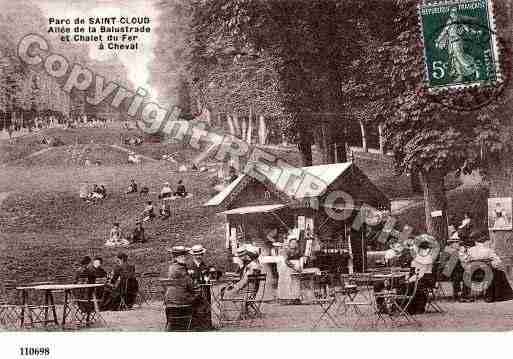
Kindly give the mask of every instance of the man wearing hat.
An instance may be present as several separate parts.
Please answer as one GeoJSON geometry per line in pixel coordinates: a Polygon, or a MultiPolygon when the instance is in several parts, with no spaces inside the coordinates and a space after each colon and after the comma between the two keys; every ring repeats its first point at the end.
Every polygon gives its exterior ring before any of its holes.
{"type": "Polygon", "coordinates": [[[201,244],[193,245],[188,253],[192,256],[192,267],[189,271],[193,281],[194,285],[200,287],[201,299],[199,305],[194,308],[192,327],[194,329],[207,330],[212,328],[211,313],[211,297],[210,288],[207,286],[200,286],[207,283],[209,274],[209,266],[206,265],[203,259],[206,249],[201,244]]]}
{"type": "MultiPolygon", "coordinates": [[[[172,262],[168,268],[167,279],[172,280],[172,282],[166,284],[166,290],[164,300],[167,316],[179,316],[181,310],[185,310],[179,306],[186,305],[191,305],[193,306],[199,301],[195,291],[192,279],[187,270],[186,261],[189,250],[183,246],[174,246],[169,251],[173,257],[172,262]]],[[[170,327],[168,326],[167,330],[173,330],[178,328],[170,327]]]]}
{"type": "Polygon", "coordinates": [[[238,296],[240,291],[247,286],[249,280],[249,276],[254,274],[258,274],[262,273],[263,267],[258,261],[259,255],[259,251],[257,247],[250,245],[246,245],[242,251],[240,252],[239,257],[243,264],[241,280],[236,283],[225,288],[224,294],[224,298],[233,298],[238,296]]]}

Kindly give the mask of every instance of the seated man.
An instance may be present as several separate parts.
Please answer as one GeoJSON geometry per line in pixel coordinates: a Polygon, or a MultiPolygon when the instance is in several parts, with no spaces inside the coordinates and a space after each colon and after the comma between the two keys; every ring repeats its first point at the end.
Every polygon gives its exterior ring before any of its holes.
{"type": "Polygon", "coordinates": [[[182,180],[179,180],[178,183],[177,190],[172,194],[175,196],[176,196],[184,198],[186,197],[188,193],[187,192],[182,180]]]}
{"type": "Polygon", "coordinates": [[[131,179],[130,183],[127,190],[126,194],[137,193],[138,191],[137,185],[134,179],[131,179]]]}
{"type": "MultiPolygon", "coordinates": [[[[193,307],[198,305],[200,298],[195,290],[192,277],[188,274],[186,262],[188,251],[184,246],[176,246],[170,249],[172,257],[172,262],[167,271],[167,279],[172,280],[166,287],[164,301],[166,308],[166,314],[167,318],[181,316],[192,315],[193,307]],[[184,305],[192,305],[187,311],[182,307],[184,305]]],[[[184,329],[183,321],[177,321],[168,320],[166,327],[168,331],[184,329]]]]}
{"type": "Polygon", "coordinates": [[[241,292],[249,283],[249,276],[252,275],[261,273],[263,269],[262,265],[259,263],[258,259],[259,257],[258,248],[249,245],[245,247],[245,251],[240,252],[239,257],[243,263],[242,275],[241,280],[232,285],[229,285],[221,290],[221,297],[225,299],[229,299],[234,298],[240,296],[241,292]]]}
{"type": "Polygon", "coordinates": [[[148,201],[142,214],[142,218],[143,222],[150,221],[152,221],[155,217],[154,206],[153,206],[151,201],[148,201]]]}
{"type": "Polygon", "coordinates": [[[137,223],[136,221],[136,226],[133,231],[132,238],[132,242],[134,243],[139,242],[144,243],[146,242],[145,231],[140,221],[138,221],[137,223]]]}
{"type": "Polygon", "coordinates": [[[89,256],[86,256],[81,260],[80,265],[74,274],[74,283],[90,284],[95,283],[95,274],[91,259],[89,256]]]}
{"type": "Polygon", "coordinates": [[[166,219],[170,217],[171,215],[171,209],[169,204],[164,201],[163,200],[161,207],[159,211],[160,216],[162,219],[166,219]]]}
{"type": "Polygon", "coordinates": [[[162,188],[158,198],[161,199],[168,198],[172,197],[172,190],[169,182],[165,182],[162,188]]]}

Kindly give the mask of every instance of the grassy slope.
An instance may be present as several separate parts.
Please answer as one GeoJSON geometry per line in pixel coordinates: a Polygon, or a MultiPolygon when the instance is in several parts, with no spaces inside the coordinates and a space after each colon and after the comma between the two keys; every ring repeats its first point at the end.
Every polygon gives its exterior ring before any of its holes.
{"type": "MultiPolygon", "coordinates": [[[[151,239],[149,244],[132,246],[127,251],[140,270],[151,268],[161,269],[167,258],[165,248],[177,243],[189,245],[200,242],[209,249],[208,258],[222,267],[225,263],[223,218],[201,205],[213,195],[212,185],[214,172],[200,173],[194,172],[178,173],[175,165],[163,162],[132,166],[124,164],[127,155],[99,144],[119,144],[120,130],[102,129],[75,129],[70,130],[45,130],[44,135],[59,137],[67,146],[57,148],[35,157],[4,168],[0,177],[0,192],[11,192],[10,197],[0,205],[0,276],[34,280],[47,278],[57,274],[69,273],[79,258],[84,255],[102,255],[106,260],[106,267],[113,265],[113,257],[119,249],[107,249],[103,245],[113,220],[120,221],[124,230],[131,229],[137,216],[143,208],[145,198],[124,195],[124,191],[130,178],[135,178],[138,183],[150,186],[153,192],[148,198],[156,201],[156,192],[164,181],[176,183],[178,179],[184,178],[188,189],[195,194],[191,200],[177,202],[172,220],[165,222],[158,220],[146,227],[151,239]],[[86,181],[92,183],[104,183],[110,196],[103,203],[96,205],[85,204],[78,199],[79,184],[86,181]],[[76,143],[88,144],[82,148],[91,148],[90,155],[102,159],[102,166],[82,167],[70,160],[69,145],[76,143]]],[[[391,196],[408,193],[409,183],[404,176],[396,177],[390,164],[370,158],[358,158],[355,163],[391,196]]],[[[139,152],[157,159],[164,153],[180,152],[178,159],[183,163],[197,155],[197,151],[175,144],[154,144],[146,143],[135,148],[139,152]]],[[[40,135],[32,135],[16,139],[15,143],[0,142],[0,149],[9,149],[7,157],[17,159],[45,146],[38,145],[40,135]]],[[[300,154],[293,148],[269,150],[291,164],[300,165],[300,154]]],[[[413,209],[410,216],[416,220],[422,217],[413,209]]],[[[136,135],[135,131],[122,131],[123,135],[136,135]]],[[[313,160],[318,161],[320,154],[315,151],[313,160]]]]}

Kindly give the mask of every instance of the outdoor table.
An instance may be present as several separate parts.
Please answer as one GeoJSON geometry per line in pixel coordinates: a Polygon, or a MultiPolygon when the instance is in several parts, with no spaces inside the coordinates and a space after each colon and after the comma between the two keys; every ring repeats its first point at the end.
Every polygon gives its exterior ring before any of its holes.
{"type": "Polygon", "coordinates": [[[318,268],[307,268],[300,272],[295,272],[290,275],[296,277],[300,284],[300,298],[301,302],[309,302],[315,299],[314,290],[314,279],[316,275],[320,272],[318,268]]]}
{"type": "MultiPolygon", "coordinates": [[[[25,311],[29,309],[29,296],[28,294],[30,290],[40,291],[44,291],[45,295],[44,316],[44,325],[52,322],[58,326],[58,322],[55,303],[53,295],[53,291],[64,291],[64,302],[61,326],[64,327],[66,323],[67,316],[69,313],[69,299],[72,290],[104,287],[104,284],[46,284],[44,285],[24,286],[16,287],[16,289],[22,293],[21,317],[20,328],[23,328],[25,321],[25,311]],[[48,314],[49,309],[51,309],[51,313],[53,318],[49,321],[48,314]]],[[[92,292],[92,300],[94,304],[94,312],[99,313],[98,301],[94,289],[92,292]]]]}
{"type": "Polygon", "coordinates": [[[372,277],[373,280],[378,281],[389,282],[389,289],[394,288],[398,286],[400,280],[406,277],[407,273],[405,272],[398,272],[394,273],[378,274],[373,274],[372,277]]]}

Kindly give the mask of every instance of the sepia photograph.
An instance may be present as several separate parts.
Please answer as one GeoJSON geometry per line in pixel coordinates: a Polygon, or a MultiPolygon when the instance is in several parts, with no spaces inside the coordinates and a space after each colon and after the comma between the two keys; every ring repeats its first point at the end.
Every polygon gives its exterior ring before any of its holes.
{"type": "MultiPolygon", "coordinates": [[[[0,335],[44,333],[51,336],[106,333],[122,340],[124,332],[174,333],[183,332],[224,333],[229,341],[239,332],[335,332],[342,338],[353,333],[502,332],[513,329],[513,236],[512,213],[513,181],[513,4],[511,0],[59,0],[0,0],[0,335]]],[[[52,348],[21,346],[15,358],[56,355],[52,348]]]]}

